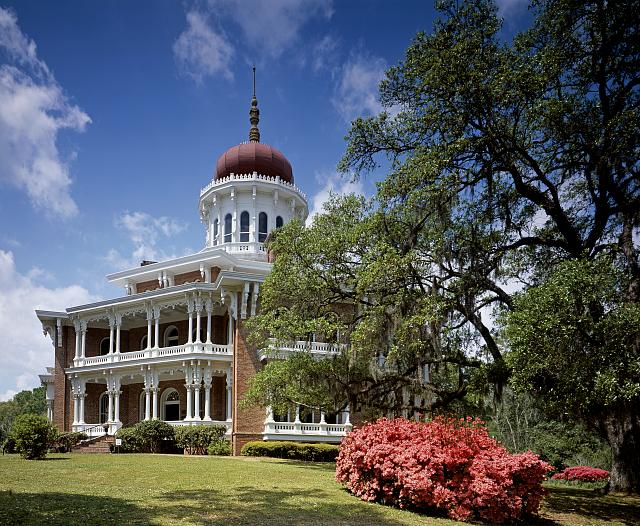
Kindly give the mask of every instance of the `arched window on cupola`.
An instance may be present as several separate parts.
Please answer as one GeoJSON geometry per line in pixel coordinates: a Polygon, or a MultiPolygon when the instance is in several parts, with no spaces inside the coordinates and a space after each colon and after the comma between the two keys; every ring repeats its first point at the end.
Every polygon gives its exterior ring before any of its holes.
{"type": "Polygon", "coordinates": [[[249,219],[250,219],[248,211],[243,211],[240,216],[240,242],[249,242],[249,219]]]}
{"type": "Polygon", "coordinates": [[[268,218],[266,212],[260,212],[259,217],[259,226],[258,231],[259,229],[258,240],[259,242],[263,242],[266,240],[268,232],[267,233],[268,223],[268,218]]]}
{"type": "Polygon", "coordinates": [[[217,245],[219,242],[219,237],[218,239],[219,234],[218,230],[219,224],[218,219],[216,218],[213,223],[213,245],[217,245]]]}
{"type": "Polygon", "coordinates": [[[230,243],[232,240],[232,215],[229,213],[225,215],[224,222],[224,243],[230,243]]]}
{"type": "Polygon", "coordinates": [[[276,228],[279,228],[283,226],[283,219],[281,216],[277,216],[276,219],[276,228]]]}

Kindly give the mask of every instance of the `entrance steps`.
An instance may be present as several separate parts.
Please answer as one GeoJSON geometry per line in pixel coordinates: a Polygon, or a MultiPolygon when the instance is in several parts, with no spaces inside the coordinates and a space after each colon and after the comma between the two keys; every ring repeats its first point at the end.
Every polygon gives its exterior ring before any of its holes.
{"type": "Polygon", "coordinates": [[[110,445],[115,445],[115,436],[103,435],[101,436],[88,439],[73,447],[72,452],[77,453],[85,453],[89,454],[98,453],[110,453],[110,445]]]}

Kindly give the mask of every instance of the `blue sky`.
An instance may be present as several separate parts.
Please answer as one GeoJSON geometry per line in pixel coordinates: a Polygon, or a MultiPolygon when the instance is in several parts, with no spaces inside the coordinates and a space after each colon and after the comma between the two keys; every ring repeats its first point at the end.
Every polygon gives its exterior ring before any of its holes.
{"type": "MultiPolygon", "coordinates": [[[[217,157],[231,146],[247,140],[252,64],[256,64],[262,140],[283,151],[292,164],[297,185],[307,194],[311,211],[318,210],[330,191],[372,193],[373,183],[370,179],[354,183],[336,174],[335,167],[345,148],[344,137],[353,118],[378,112],[377,85],[387,67],[400,61],[415,32],[430,29],[435,15],[431,1],[403,2],[307,0],[246,0],[102,2],[0,2],[0,401],[20,390],[38,385],[37,374],[53,363],[52,344],[43,336],[33,309],[56,309],[122,294],[103,279],[105,274],[139,264],[141,259],[163,259],[200,250],[205,239],[197,208],[199,189],[210,181],[217,157]]],[[[499,4],[510,28],[527,16],[525,1],[504,0],[499,4]]]]}

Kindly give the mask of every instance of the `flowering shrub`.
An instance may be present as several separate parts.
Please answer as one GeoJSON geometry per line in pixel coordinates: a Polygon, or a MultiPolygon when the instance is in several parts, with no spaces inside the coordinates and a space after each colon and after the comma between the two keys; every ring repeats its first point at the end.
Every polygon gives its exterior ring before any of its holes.
{"type": "Polygon", "coordinates": [[[336,479],[361,499],[417,509],[445,512],[451,519],[464,520],[478,518],[495,523],[501,523],[537,512],[544,493],[541,483],[552,467],[530,452],[514,455],[489,436],[482,422],[469,418],[460,420],[438,418],[428,423],[420,423],[399,419],[394,420],[382,419],[355,430],[343,439],[336,465],[336,479]]]}
{"type": "Polygon", "coordinates": [[[609,472],[605,470],[591,467],[589,466],[576,466],[567,468],[560,472],[553,475],[551,479],[558,480],[589,482],[596,482],[603,481],[609,478],[609,472]]]}

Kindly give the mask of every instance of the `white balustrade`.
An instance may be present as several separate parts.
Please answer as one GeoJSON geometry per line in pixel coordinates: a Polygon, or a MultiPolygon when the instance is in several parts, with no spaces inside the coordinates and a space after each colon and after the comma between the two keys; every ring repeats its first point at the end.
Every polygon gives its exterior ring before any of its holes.
{"type": "Polygon", "coordinates": [[[295,185],[284,180],[279,177],[275,177],[263,175],[256,172],[246,174],[230,174],[229,176],[222,178],[213,180],[202,189],[200,194],[201,196],[214,187],[220,186],[233,181],[252,181],[265,182],[284,186],[295,191],[306,201],[306,195],[295,185]]]}
{"type": "Polygon", "coordinates": [[[210,356],[218,356],[222,355],[229,356],[233,354],[233,345],[228,345],[205,343],[194,343],[168,347],[146,349],[138,351],[116,353],[77,359],[75,367],[82,367],[124,362],[146,360],[151,360],[177,356],[186,356],[194,354],[210,356]]]}

